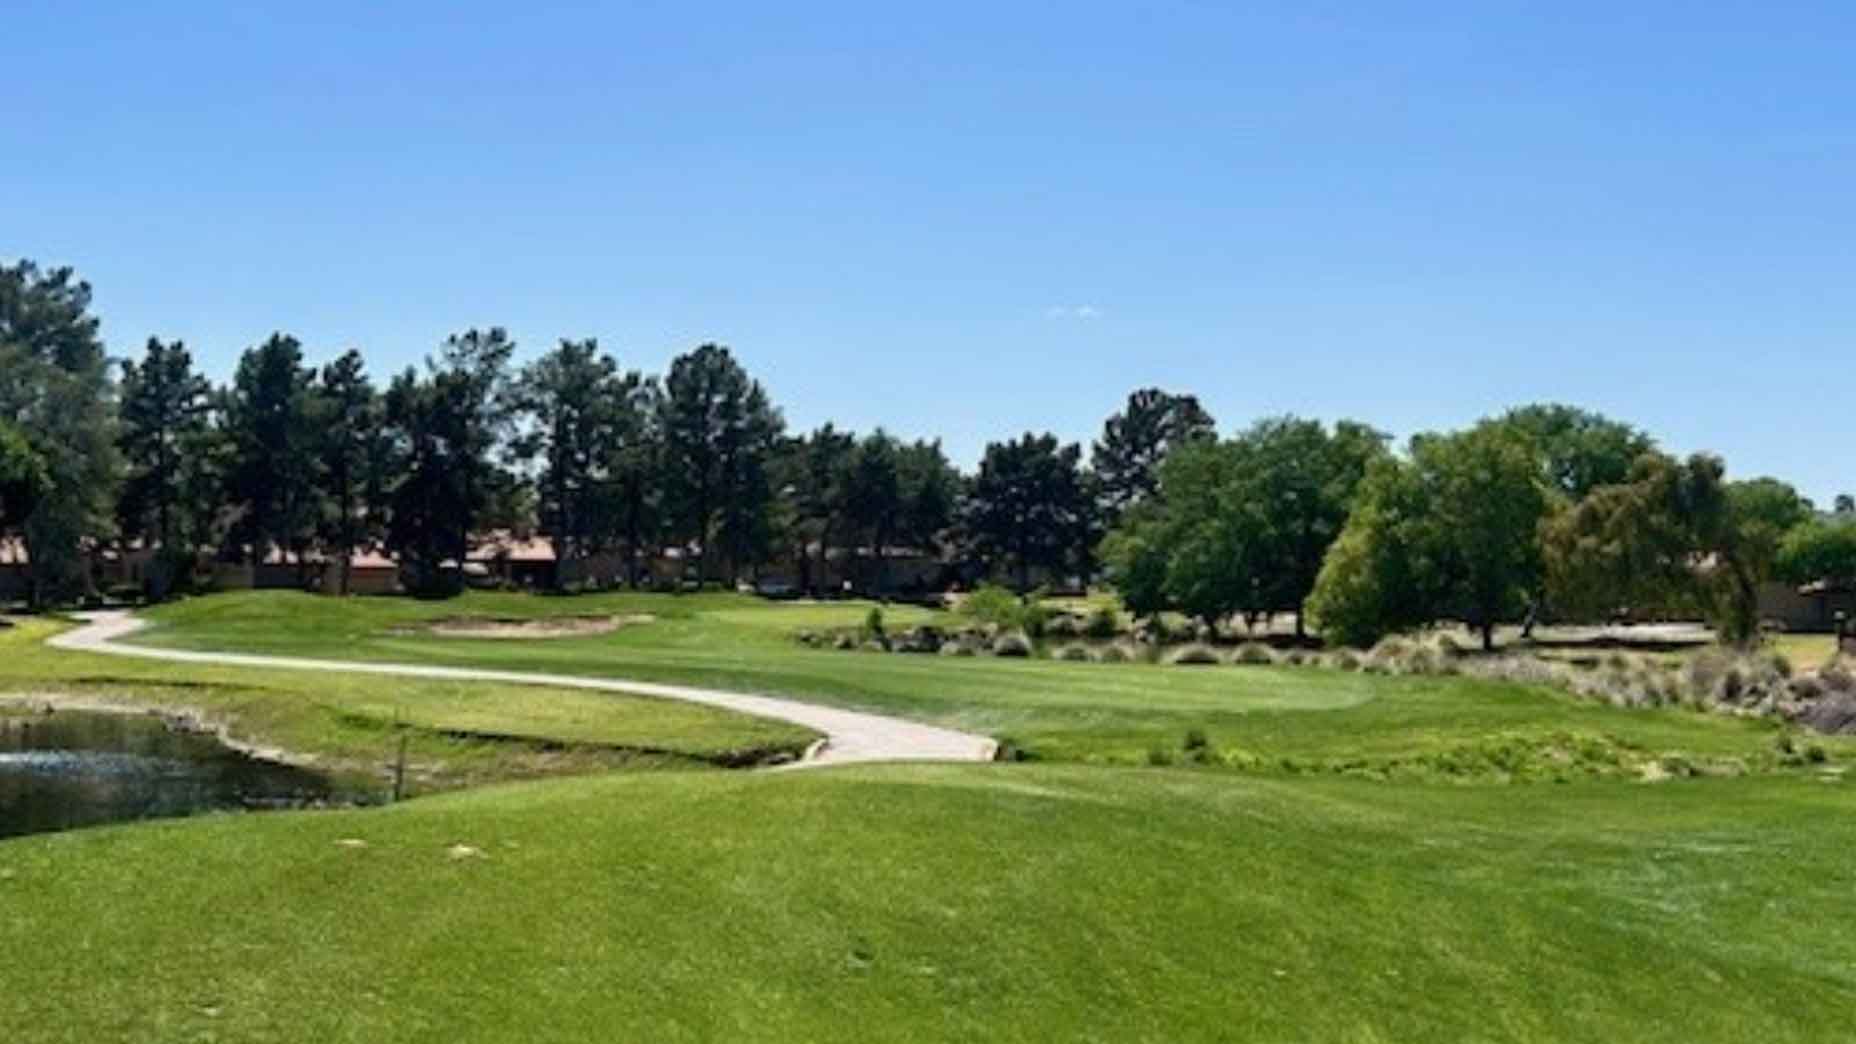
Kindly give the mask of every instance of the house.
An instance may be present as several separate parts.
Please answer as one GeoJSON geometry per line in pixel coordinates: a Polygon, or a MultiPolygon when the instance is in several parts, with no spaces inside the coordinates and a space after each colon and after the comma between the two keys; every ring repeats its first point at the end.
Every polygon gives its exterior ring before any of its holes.
{"type": "Polygon", "coordinates": [[[1770,581],[1762,585],[1759,592],[1759,616],[1761,620],[1779,625],[1788,631],[1826,633],[1836,631],[1838,613],[1842,612],[1847,620],[1856,620],[1856,586],[1828,581],[1818,581],[1798,586],[1770,581]]]}

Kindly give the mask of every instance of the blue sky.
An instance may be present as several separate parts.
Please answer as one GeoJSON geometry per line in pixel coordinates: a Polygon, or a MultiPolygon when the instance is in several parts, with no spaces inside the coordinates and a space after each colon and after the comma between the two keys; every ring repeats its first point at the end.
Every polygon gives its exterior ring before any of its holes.
{"type": "Polygon", "coordinates": [[[968,466],[986,441],[1034,428],[1086,440],[1134,386],[1196,391],[1229,430],[1267,413],[1362,418],[1399,433],[1459,425],[1516,402],[1568,400],[1642,423],[1673,449],[1722,451],[1736,473],[1786,476],[1821,501],[1856,484],[1856,411],[1850,408],[1856,325],[1856,8],[1848,4],[1541,3],[1025,4],[391,4],[54,4],[12,0],[0,38],[0,254],[75,265],[94,285],[113,351],[130,353],[150,334],[184,338],[215,377],[273,328],[297,333],[319,358],[359,345],[381,373],[416,360],[452,329],[502,323],[534,354],[564,336],[595,336],[629,365],[651,369],[705,339],[729,343],[801,428],[823,421],[941,436],[968,466]]]}

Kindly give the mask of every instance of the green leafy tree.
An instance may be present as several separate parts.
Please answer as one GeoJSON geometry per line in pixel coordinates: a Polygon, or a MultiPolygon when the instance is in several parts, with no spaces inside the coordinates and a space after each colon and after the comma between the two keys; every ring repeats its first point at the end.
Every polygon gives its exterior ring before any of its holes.
{"type": "Polygon", "coordinates": [[[483,331],[474,329],[448,338],[436,356],[427,360],[424,373],[411,367],[393,379],[384,399],[386,426],[397,476],[386,491],[388,547],[399,554],[409,587],[424,595],[441,595],[455,591],[461,574],[445,569],[446,562],[461,565],[468,555],[473,535],[486,526],[519,521],[523,510],[520,485],[497,463],[513,423],[509,365],[515,344],[500,327],[483,331]]]}
{"type": "Polygon", "coordinates": [[[988,444],[971,487],[963,524],[970,554],[991,571],[1012,575],[1021,595],[1032,589],[1032,573],[1038,569],[1057,576],[1086,564],[1093,508],[1082,471],[1080,446],[1060,444],[1055,435],[1027,433],[1014,441],[988,444]]]}
{"type": "Polygon", "coordinates": [[[1285,417],[1264,420],[1226,443],[1196,440],[1173,451],[1161,469],[1160,495],[1143,499],[1141,509],[1128,513],[1104,548],[1122,595],[1136,613],[1174,607],[1212,623],[1236,612],[1255,617],[1286,610],[1296,614],[1298,636],[1303,633],[1303,608],[1327,551],[1348,518],[1356,490],[1372,460],[1385,455],[1385,436],[1363,425],[1343,421],[1331,430],[1316,421],[1285,417]]]}
{"type": "Polygon", "coordinates": [[[1812,519],[1790,529],[1780,543],[1775,561],[1775,575],[1792,583],[1803,584],[1824,581],[1841,585],[1856,584],[1856,521],[1812,519]]]}
{"type": "Polygon", "coordinates": [[[28,260],[0,267],[0,420],[17,428],[42,464],[46,482],[19,528],[30,560],[29,599],[35,607],[75,598],[94,589],[85,554],[114,536],[121,462],[115,446],[115,393],[96,318],[90,314],[91,288],[68,268],[43,270],[28,260]]]}
{"type": "Polygon", "coordinates": [[[625,524],[626,508],[624,484],[628,450],[643,436],[639,392],[645,380],[638,372],[622,372],[614,358],[600,353],[596,340],[562,341],[558,348],[525,367],[515,385],[515,406],[530,424],[514,444],[520,457],[541,462],[538,487],[540,519],[553,544],[559,564],[557,583],[572,580],[577,563],[618,543],[625,524]]]}
{"type": "Polygon", "coordinates": [[[1746,643],[1758,636],[1758,586],[1774,574],[1785,534],[1810,516],[1810,505],[1787,485],[1768,478],[1736,483],[1725,480],[1725,465],[1717,456],[1698,454],[1681,463],[1660,454],[1641,458],[1628,482],[1601,488],[1542,528],[1549,590],[1561,610],[1597,614],[1637,607],[1697,606],[1708,614],[1724,641],[1746,643]]]}
{"type": "Polygon", "coordinates": [[[197,510],[193,496],[212,485],[214,456],[206,443],[212,434],[213,388],[193,367],[191,356],[180,341],[167,344],[150,337],[141,361],[127,360],[122,365],[118,444],[128,469],[118,509],[123,536],[139,538],[158,549],[148,580],[148,594],[163,598],[176,583],[190,576],[199,546],[210,538],[210,515],[197,510]]]}
{"type": "Polygon", "coordinates": [[[1310,601],[1310,612],[1330,638],[1362,645],[1393,631],[1458,616],[1480,633],[1485,648],[1493,648],[1493,630],[1500,621],[1518,615],[1541,580],[1542,559],[1537,530],[1552,503],[1532,441],[1503,424],[1484,424],[1461,433],[1414,437],[1406,460],[1382,459],[1370,466],[1353,512],[1323,566],[1310,601]]]}
{"type": "Polygon", "coordinates": [[[771,504],[773,496],[770,467],[784,423],[759,383],[748,376],[727,348],[708,343],[671,361],[658,411],[664,451],[663,474],[670,512],[679,537],[698,551],[698,577],[707,581],[715,547],[722,546],[732,575],[738,576],[744,565],[764,554],[772,538],[771,504]]]}
{"type": "Polygon", "coordinates": [[[1848,493],[1841,493],[1836,496],[1834,502],[1834,512],[1838,515],[1856,515],[1856,497],[1848,493]]]}
{"type": "Polygon", "coordinates": [[[1598,487],[1625,482],[1638,459],[1657,450],[1653,438],[1632,426],[1591,411],[1563,404],[1537,404],[1510,410],[1498,420],[1530,436],[1539,452],[1548,481],[1570,501],[1576,502],[1598,487]]]}
{"type": "Polygon", "coordinates": [[[43,461],[16,428],[0,420],[0,537],[5,537],[29,517],[50,484],[43,461]]]}
{"type": "Polygon", "coordinates": [[[314,543],[323,511],[320,477],[320,433],[314,407],[315,371],[304,364],[301,344],[293,337],[279,333],[241,355],[225,404],[225,428],[231,444],[228,496],[239,515],[231,534],[234,544],[244,549],[250,561],[261,561],[272,548],[296,553],[300,565],[314,543]]]}
{"type": "Polygon", "coordinates": [[[320,479],[325,511],[317,531],[322,544],[335,555],[339,563],[338,591],[343,597],[351,592],[354,552],[376,546],[382,537],[386,505],[384,490],[391,479],[392,453],[385,427],[384,402],[366,373],[365,363],[359,352],[351,349],[321,369],[314,397],[314,417],[319,438],[320,479]]]}
{"type": "Polygon", "coordinates": [[[1099,481],[1104,514],[1111,522],[1132,505],[1158,491],[1160,468],[1170,449],[1188,442],[1215,438],[1215,422],[1193,395],[1172,394],[1153,387],[1132,392],[1123,410],[1109,417],[1091,451],[1091,466],[1099,481]]]}
{"type": "Polygon", "coordinates": [[[847,463],[843,481],[845,516],[857,538],[870,552],[876,576],[868,581],[873,590],[882,591],[887,588],[886,557],[901,528],[904,503],[896,439],[879,429],[858,442],[847,463]]]}
{"type": "Polygon", "coordinates": [[[813,431],[784,441],[776,455],[775,480],[782,495],[781,503],[787,519],[784,530],[799,570],[799,587],[815,594],[819,592],[823,576],[823,555],[840,541],[850,526],[846,504],[850,463],[858,445],[857,437],[828,423],[813,431]]]}

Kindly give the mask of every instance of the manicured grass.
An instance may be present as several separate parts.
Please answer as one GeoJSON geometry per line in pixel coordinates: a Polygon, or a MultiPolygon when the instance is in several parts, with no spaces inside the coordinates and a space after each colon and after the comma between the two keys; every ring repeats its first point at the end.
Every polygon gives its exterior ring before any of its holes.
{"type": "MultiPolygon", "coordinates": [[[[1132,765],[1181,756],[1187,733],[1204,732],[1216,763],[1249,770],[1342,771],[1364,774],[1572,778],[1591,773],[1635,775],[1646,760],[1703,762],[1729,772],[1774,767],[1774,725],[1681,711],[1619,711],[1548,691],[1458,677],[1390,678],[1311,668],[1088,664],[833,651],[803,647],[791,638],[796,631],[858,626],[869,611],[869,603],[790,604],[732,595],[613,594],[563,598],[477,592],[443,603],[383,598],[338,600],[290,593],[260,592],[212,596],[161,607],[148,614],[158,625],[135,640],[170,646],[384,661],[425,662],[679,682],[765,692],[894,713],[1010,739],[1034,757],[1132,765]],[[601,636],[516,641],[433,637],[418,632],[421,621],[464,616],[523,618],[591,613],[649,614],[655,620],[601,636]]],[[[885,607],[889,626],[959,622],[923,609],[885,607]]],[[[1820,744],[1833,761],[1853,751],[1849,741],[1825,739],[1820,744]]]]}
{"type": "Polygon", "coordinates": [[[172,664],[50,649],[41,642],[66,625],[47,619],[28,619],[0,633],[0,696],[28,694],[74,700],[194,711],[229,728],[238,739],[314,758],[321,766],[380,777],[398,745],[397,724],[407,727],[414,792],[501,779],[625,768],[694,767],[800,751],[816,737],[804,728],[674,701],[538,687],[172,664]]]}
{"type": "Polygon", "coordinates": [[[1615,1042],[1815,1042],[1848,1039],[1856,1003],[1856,934],[1848,930],[1856,809],[1849,783],[1786,779],[1505,788],[1250,779],[1194,772],[1035,766],[876,767],[800,774],[691,774],[560,780],[437,797],[380,810],[201,819],[20,839],[0,844],[0,1018],[9,1041],[189,1041],[968,1040],[983,1039],[1615,1042]]]}

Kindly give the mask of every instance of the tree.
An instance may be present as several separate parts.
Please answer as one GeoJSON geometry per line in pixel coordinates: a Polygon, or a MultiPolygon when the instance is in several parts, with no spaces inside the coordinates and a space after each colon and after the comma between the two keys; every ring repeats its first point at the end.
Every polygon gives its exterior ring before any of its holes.
{"type": "Polygon", "coordinates": [[[623,373],[614,359],[599,352],[596,340],[562,341],[557,349],[525,367],[515,385],[515,405],[529,420],[529,429],[515,442],[518,456],[541,460],[539,508],[542,523],[557,553],[557,583],[570,581],[576,563],[613,545],[626,525],[625,515],[629,507],[626,468],[628,451],[643,435],[639,393],[645,382],[638,372],[623,373]]]}
{"type": "Polygon", "coordinates": [[[29,600],[36,608],[92,591],[94,585],[83,555],[114,535],[120,460],[116,450],[114,392],[96,318],[90,314],[91,289],[68,268],[42,270],[28,260],[0,267],[0,420],[15,426],[42,464],[46,482],[20,526],[30,562],[29,600]]]}
{"type": "Polygon", "coordinates": [[[848,469],[859,440],[851,433],[840,431],[828,423],[806,435],[786,440],[776,456],[775,481],[782,494],[782,506],[788,517],[786,532],[800,570],[799,586],[812,594],[819,593],[823,557],[848,527],[846,502],[848,469]]]}
{"type": "Polygon", "coordinates": [[[4,421],[0,421],[0,537],[6,536],[29,517],[50,484],[43,461],[17,429],[4,421]]]}
{"type": "Polygon", "coordinates": [[[1856,515],[1856,497],[1848,493],[1841,493],[1836,496],[1834,502],[1834,512],[1838,515],[1856,515]]]}
{"type": "Polygon", "coordinates": [[[510,364],[516,345],[503,327],[492,327],[485,330],[474,328],[447,338],[436,357],[427,363],[448,442],[445,464],[456,471],[459,511],[454,517],[455,545],[468,550],[477,525],[488,516],[507,513],[519,495],[511,475],[498,465],[498,455],[510,433],[514,417],[510,364]]]}
{"type": "Polygon", "coordinates": [[[191,356],[181,341],[166,344],[151,336],[141,361],[127,360],[122,365],[118,445],[129,467],[118,511],[124,537],[138,537],[159,550],[147,583],[151,597],[163,598],[178,578],[191,574],[194,557],[207,534],[203,529],[195,495],[210,483],[211,451],[205,444],[210,435],[214,392],[209,382],[193,370],[191,356]]]}
{"type": "Polygon", "coordinates": [[[299,571],[315,540],[322,513],[320,470],[320,434],[313,406],[314,369],[304,365],[301,344],[292,336],[276,333],[241,356],[225,404],[225,426],[230,445],[229,500],[240,512],[230,537],[252,562],[261,562],[272,549],[296,553],[299,571]]]}
{"type": "Polygon", "coordinates": [[[664,449],[664,476],[671,514],[680,536],[698,551],[698,580],[707,581],[714,545],[723,545],[731,573],[738,576],[743,565],[764,553],[772,537],[769,510],[773,494],[769,466],[784,423],[758,382],[750,378],[724,346],[706,344],[671,361],[658,414],[664,449]]]}
{"type": "Polygon", "coordinates": [[[849,456],[843,479],[844,514],[856,535],[874,558],[876,575],[870,585],[877,591],[885,590],[887,580],[885,566],[887,550],[900,530],[904,504],[899,467],[897,441],[879,429],[860,441],[849,456]]]}
{"type": "Polygon", "coordinates": [[[1573,503],[1601,486],[1625,482],[1638,458],[1655,451],[1655,442],[1649,435],[1632,426],[1594,412],[1563,404],[1537,404],[1509,410],[1498,421],[1525,433],[1539,450],[1548,481],[1573,503]]]}
{"type": "Polygon", "coordinates": [[[1789,530],[1781,541],[1774,564],[1776,576],[1796,584],[1827,582],[1842,585],[1856,583],[1856,522],[1845,520],[1831,521],[1813,518],[1789,530]]]}
{"type": "Polygon", "coordinates": [[[412,367],[393,378],[384,400],[386,429],[397,476],[385,491],[387,545],[399,555],[409,588],[426,595],[442,595],[456,590],[475,532],[492,521],[513,521],[521,512],[519,485],[496,461],[511,426],[512,400],[508,365],[515,345],[500,327],[486,331],[472,330],[447,338],[436,357],[427,358],[424,373],[412,367]]]}
{"type": "Polygon", "coordinates": [[[1154,387],[1132,392],[1123,410],[1107,418],[1101,436],[1092,446],[1091,465],[1100,482],[1104,513],[1111,522],[1136,502],[1158,491],[1160,466],[1171,449],[1187,442],[1215,438],[1215,422],[1194,396],[1170,394],[1154,387]]]}
{"type": "Polygon", "coordinates": [[[1178,608],[1210,623],[1239,612],[1255,617],[1286,610],[1296,614],[1298,636],[1303,635],[1303,607],[1326,554],[1348,517],[1356,490],[1372,460],[1384,455],[1385,436],[1363,425],[1344,421],[1330,430],[1318,422],[1286,417],[1263,420],[1226,443],[1198,440],[1180,447],[1163,463],[1157,495],[1143,499],[1141,509],[1125,515],[1115,537],[1103,546],[1124,597],[1157,609],[1178,608]],[[1126,585],[1152,585],[1131,595],[1126,585]]]}
{"type": "Polygon", "coordinates": [[[374,545],[380,538],[385,506],[384,488],[389,479],[390,449],[384,429],[384,403],[366,373],[365,364],[359,352],[351,349],[321,369],[314,399],[316,428],[319,434],[320,480],[326,510],[318,530],[323,546],[333,551],[340,564],[338,592],[345,597],[351,591],[354,551],[374,545]]]}
{"type": "Polygon", "coordinates": [[[1784,534],[1809,517],[1810,505],[1786,484],[1768,478],[1730,484],[1725,478],[1725,466],[1719,457],[1698,453],[1682,463],[1659,454],[1641,459],[1626,483],[1602,487],[1542,529],[1549,589],[1561,610],[1597,614],[1632,607],[1694,604],[1708,614],[1724,641],[1744,643],[1758,637],[1758,586],[1773,574],[1784,534]]]}
{"type": "Polygon", "coordinates": [[[1087,557],[1092,508],[1082,474],[1080,446],[1060,444],[1055,435],[1027,433],[1014,441],[988,444],[971,489],[964,523],[971,553],[993,571],[1003,570],[1012,573],[1021,594],[1029,591],[1034,569],[1057,575],[1080,564],[1087,557]]]}
{"type": "Polygon", "coordinates": [[[1537,528],[1552,503],[1532,441],[1504,424],[1483,424],[1462,433],[1413,437],[1407,460],[1381,459],[1370,466],[1353,513],[1323,565],[1310,600],[1310,611],[1326,634],[1343,642],[1365,644],[1394,631],[1455,616],[1479,631],[1485,649],[1493,647],[1493,629],[1502,620],[1518,614],[1539,582],[1542,564],[1537,528]]]}

